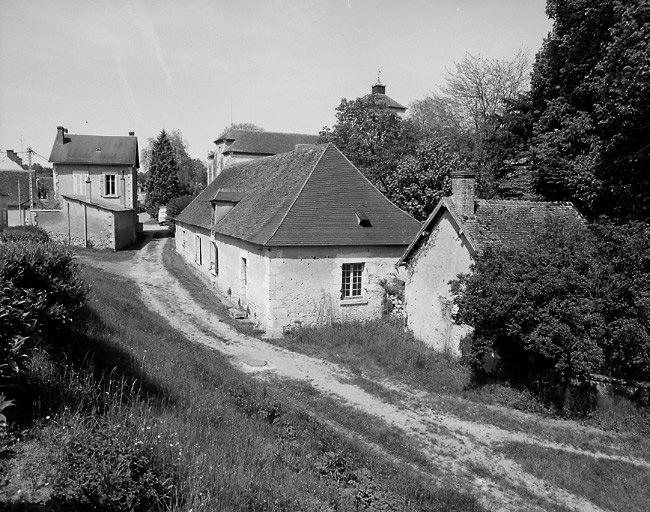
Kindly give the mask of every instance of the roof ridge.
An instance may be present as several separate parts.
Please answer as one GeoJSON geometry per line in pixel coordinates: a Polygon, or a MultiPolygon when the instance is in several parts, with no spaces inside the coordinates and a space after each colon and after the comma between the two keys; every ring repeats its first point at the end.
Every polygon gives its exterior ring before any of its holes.
{"type": "Polygon", "coordinates": [[[495,204],[500,203],[505,203],[514,204],[518,203],[523,204],[539,204],[552,205],[571,206],[575,205],[570,201],[555,201],[537,200],[515,199],[510,198],[494,199],[487,199],[479,198],[475,200],[478,202],[493,203],[495,204]]]}
{"type": "MultiPolygon", "coordinates": [[[[300,196],[305,186],[311,177],[314,171],[331,143],[318,146],[324,146],[322,151],[318,158],[314,163],[310,171],[303,182],[298,191],[294,197],[291,203],[284,213],[281,220],[273,231],[267,238],[265,241],[265,244],[269,242],[277,232],[282,225],[287,216],[293,207],[295,203],[300,196]]],[[[280,209],[282,205],[280,204],[276,212],[280,209]]],[[[254,234],[256,234],[261,230],[261,226],[260,229],[254,234]]],[[[291,152],[295,152],[295,150],[291,152]]]]}

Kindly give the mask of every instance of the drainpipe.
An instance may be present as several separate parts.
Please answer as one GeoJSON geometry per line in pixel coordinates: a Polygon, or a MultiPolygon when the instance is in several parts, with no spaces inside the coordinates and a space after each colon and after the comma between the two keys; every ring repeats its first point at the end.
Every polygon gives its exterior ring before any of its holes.
{"type": "Polygon", "coordinates": [[[87,217],[87,205],[83,203],[84,216],[83,214],[84,226],[84,247],[87,248],[88,246],[88,238],[87,217]]]}
{"type": "Polygon", "coordinates": [[[68,234],[68,245],[71,245],[71,232],[70,213],[70,204],[67,200],[66,202],[67,210],[68,234]]]}
{"type": "Polygon", "coordinates": [[[86,182],[86,201],[91,204],[92,200],[91,189],[91,184],[90,175],[88,175],[86,182]]]}
{"type": "Polygon", "coordinates": [[[122,170],[121,177],[121,184],[122,198],[121,202],[123,207],[126,207],[126,198],[125,183],[124,170],[122,170]]]}

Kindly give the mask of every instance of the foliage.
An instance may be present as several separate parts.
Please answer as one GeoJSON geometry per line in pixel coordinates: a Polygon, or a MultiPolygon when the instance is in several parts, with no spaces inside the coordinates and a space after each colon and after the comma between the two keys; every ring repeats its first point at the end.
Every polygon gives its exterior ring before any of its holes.
{"type": "Polygon", "coordinates": [[[69,415],[61,420],[63,428],[50,429],[50,442],[53,447],[52,462],[56,472],[53,479],[53,491],[49,505],[56,507],[60,503],[66,510],[147,511],[162,509],[172,501],[174,487],[171,475],[164,475],[152,458],[152,446],[142,441],[144,428],[141,432],[127,417],[118,423],[105,416],[96,418],[69,415]]]}
{"type": "Polygon", "coordinates": [[[445,141],[434,139],[428,139],[419,143],[413,155],[408,155],[400,161],[394,173],[387,175],[385,179],[387,189],[386,194],[391,201],[420,221],[425,220],[442,197],[451,193],[450,173],[467,165],[456,153],[452,152],[445,141]]]}
{"type": "Polygon", "coordinates": [[[146,210],[153,218],[157,219],[159,207],[166,205],[169,200],[180,195],[180,185],[178,175],[179,170],[176,156],[176,152],[167,133],[163,129],[157,139],[152,143],[151,158],[149,165],[148,176],[146,190],[147,193],[145,203],[146,210]]]}
{"type": "Polygon", "coordinates": [[[28,234],[26,240],[6,241],[0,244],[0,376],[14,375],[24,369],[28,361],[28,355],[37,343],[46,341],[72,323],[85,301],[87,290],[79,276],[77,266],[70,253],[54,243],[30,241],[34,231],[15,231],[14,233],[28,234]]]}
{"type": "Polygon", "coordinates": [[[191,195],[183,195],[181,196],[175,197],[170,200],[167,205],[167,215],[168,219],[175,218],[195,197],[191,195]]]}
{"type": "Polygon", "coordinates": [[[512,156],[512,143],[506,121],[510,110],[528,86],[529,59],[525,52],[520,51],[510,59],[492,59],[477,55],[468,54],[447,71],[444,85],[436,92],[409,105],[410,117],[419,129],[423,138],[431,137],[445,140],[452,151],[457,152],[475,168],[477,173],[477,193],[483,197],[490,197],[499,193],[499,183],[503,176],[504,161],[512,156]]]}
{"type": "MultiPolygon", "coordinates": [[[[196,194],[202,190],[206,185],[207,179],[207,168],[203,161],[199,159],[191,157],[188,153],[188,142],[184,139],[180,130],[175,129],[166,133],[173,149],[174,157],[178,167],[177,172],[179,184],[179,194],[196,194]]],[[[147,146],[141,151],[141,167],[149,171],[153,162],[153,153],[157,139],[149,138],[147,146]]],[[[144,176],[145,190],[148,190],[147,185],[148,173],[138,173],[138,179],[144,176]]]]}
{"type": "Polygon", "coordinates": [[[0,241],[14,241],[37,242],[46,242],[50,240],[48,233],[44,229],[34,226],[14,226],[12,227],[7,227],[0,231],[0,241]]]}
{"type": "Polygon", "coordinates": [[[388,181],[397,168],[399,161],[414,150],[417,140],[415,127],[410,121],[402,119],[385,105],[371,96],[350,100],[342,99],[336,110],[337,123],[332,128],[324,127],[320,134],[321,142],[333,142],[345,155],[355,165],[384,193],[389,191],[388,181]]]}
{"type": "Polygon", "coordinates": [[[224,128],[220,133],[216,139],[220,138],[224,135],[230,130],[239,130],[250,131],[261,132],[265,131],[265,129],[252,123],[246,122],[241,122],[239,123],[232,123],[224,128]]]}
{"type": "Polygon", "coordinates": [[[647,120],[650,116],[650,25],[646,22],[650,16],[650,7],[646,0],[604,0],[596,3],[586,0],[548,0],[547,13],[554,21],[553,28],[537,56],[532,77],[531,98],[535,121],[532,148],[539,177],[538,191],[550,199],[573,200],[587,213],[593,216],[603,213],[622,219],[647,219],[650,211],[650,182],[647,171],[650,161],[650,147],[647,143],[647,120]]]}
{"type": "Polygon", "coordinates": [[[589,230],[582,223],[548,220],[546,227],[532,234],[532,239],[515,246],[495,246],[487,248],[477,259],[471,275],[464,275],[452,283],[458,309],[457,320],[474,328],[469,357],[475,369],[483,374],[494,353],[500,358],[502,375],[518,380],[526,380],[532,376],[547,373],[565,377],[590,373],[601,373],[620,378],[650,380],[650,226],[638,223],[620,226],[604,223],[589,230]]]}

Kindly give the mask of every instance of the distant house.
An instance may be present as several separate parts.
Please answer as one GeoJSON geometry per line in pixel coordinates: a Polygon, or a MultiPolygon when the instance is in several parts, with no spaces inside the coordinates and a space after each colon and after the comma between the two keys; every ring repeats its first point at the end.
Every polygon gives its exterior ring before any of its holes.
{"type": "Polygon", "coordinates": [[[214,153],[209,157],[208,174],[208,183],[214,180],[225,168],[234,163],[255,159],[291,151],[298,145],[305,144],[316,144],[320,138],[316,135],[260,131],[252,131],[236,129],[230,129],[214,141],[216,146],[214,153]]]}
{"type": "Polygon", "coordinates": [[[378,80],[377,83],[371,86],[371,93],[363,97],[366,98],[371,98],[376,102],[384,105],[394,113],[401,117],[405,114],[407,108],[386,95],[386,86],[378,80]]]}
{"type": "MultiPolygon", "coordinates": [[[[20,158],[11,150],[7,150],[6,153],[0,151],[0,189],[2,189],[5,195],[7,211],[7,225],[12,226],[23,225],[29,221],[28,214],[30,206],[29,177],[28,171],[24,170],[20,162],[20,158]]],[[[34,194],[36,190],[34,187],[34,194]]]]}
{"type": "Polygon", "coordinates": [[[139,166],[138,143],[134,133],[130,132],[128,136],[108,136],[69,134],[66,128],[59,126],[49,159],[53,164],[53,186],[55,199],[61,202],[61,210],[37,212],[37,224],[71,244],[104,248],[120,249],[131,245],[137,236],[137,170],[139,166]]]}
{"type": "Polygon", "coordinates": [[[298,147],[292,151],[227,166],[176,218],[176,250],[189,262],[210,277],[216,288],[253,321],[273,336],[298,325],[309,325],[356,319],[369,319],[381,316],[384,294],[381,281],[395,272],[395,264],[419,229],[420,224],[385,198],[343,155],[333,144],[298,147]]]}
{"type": "Polygon", "coordinates": [[[8,196],[0,187],[0,229],[8,226],[8,196]]]}
{"type": "Polygon", "coordinates": [[[488,246],[496,244],[513,244],[525,241],[535,229],[542,228],[548,217],[584,221],[571,203],[513,200],[484,200],[475,198],[475,176],[470,172],[460,172],[452,175],[452,196],[441,199],[397,264],[406,268],[405,299],[405,308],[408,326],[418,338],[437,349],[459,353],[460,338],[468,331],[468,327],[455,325],[452,319],[453,307],[449,284],[458,274],[469,273],[473,258],[488,246]]]}

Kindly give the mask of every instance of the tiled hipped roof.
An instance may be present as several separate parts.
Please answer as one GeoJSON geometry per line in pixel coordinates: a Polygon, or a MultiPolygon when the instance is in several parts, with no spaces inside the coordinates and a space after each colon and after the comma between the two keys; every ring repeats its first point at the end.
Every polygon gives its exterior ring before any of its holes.
{"type": "Polygon", "coordinates": [[[385,94],[379,93],[373,93],[365,96],[364,98],[370,98],[376,102],[385,106],[392,109],[401,110],[406,110],[406,107],[402,105],[396,101],[385,94]]]}
{"type": "Polygon", "coordinates": [[[215,141],[216,144],[226,141],[232,141],[223,153],[240,153],[259,155],[273,155],[294,150],[297,144],[317,144],[319,140],[318,135],[313,135],[293,133],[267,132],[231,129],[215,141]]]}
{"type": "Polygon", "coordinates": [[[407,245],[419,229],[419,223],[388,200],[331,144],[296,149],[290,152],[237,164],[227,168],[177,217],[177,222],[214,230],[218,233],[265,246],[349,245],[407,245]],[[241,192],[241,199],[217,224],[211,225],[212,211],[211,201],[220,189],[241,192]],[[364,210],[372,226],[360,226],[355,210],[364,210]]]}
{"type": "Polygon", "coordinates": [[[71,134],[65,133],[62,138],[58,133],[54,142],[49,160],[51,162],[61,164],[86,164],[139,166],[138,145],[136,136],[104,136],[71,134]]]}
{"type": "Polygon", "coordinates": [[[448,211],[468,241],[470,246],[475,252],[479,252],[492,245],[511,245],[523,242],[530,239],[535,231],[542,229],[549,218],[558,219],[562,221],[585,223],[585,220],[570,202],[556,202],[509,200],[475,200],[475,208],[474,215],[466,217],[459,214],[452,198],[446,197],[441,200],[432,213],[422,226],[419,233],[411,243],[397,264],[402,264],[408,261],[413,253],[416,252],[430,232],[435,221],[444,209],[448,211]]]}

